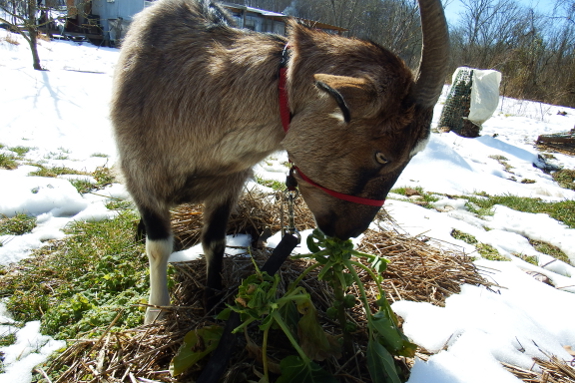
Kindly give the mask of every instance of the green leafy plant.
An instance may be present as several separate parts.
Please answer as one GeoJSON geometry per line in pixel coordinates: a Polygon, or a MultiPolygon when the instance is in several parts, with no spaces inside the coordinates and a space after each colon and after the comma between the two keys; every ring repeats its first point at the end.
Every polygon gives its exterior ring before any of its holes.
{"type": "Polygon", "coordinates": [[[256,267],[256,273],[245,279],[240,286],[234,304],[222,313],[223,317],[233,311],[239,313],[242,324],[236,328],[233,332],[241,331],[254,321],[260,321],[259,329],[263,332],[262,354],[265,380],[269,382],[269,376],[267,362],[267,344],[270,328],[275,327],[281,329],[299,355],[295,356],[280,364],[282,375],[278,381],[292,382],[296,379],[308,378],[303,382],[335,382],[331,376],[311,359],[321,353],[326,354],[339,354],[339,348],[336,341],[330,340],[321,327],[317,318],[317,313],[310,296],[304,288],[296,286],[278,298],[279,275],[270,276],[256,267]],[[297,334],[293,333],[286,317],[291,315],[281,315],[295,306],[302,317],[297,323],[297,334]],[[302,343],[304,338],[307,342],[307,351],[302,343]],[[300,342],[296,339],[299,333],[300,342]]]}
{"type": "Polygon", "coordinates": [[[343,241],[336,238],[327,237],[320,231],[316,229],[307,239],[308,248],[314,253],[310,256],[323,266],[317,278],[325,280],[334,288],[334,304],[332,312],[338,319],[344,338],[344,345],[349,342],[351,328],[347,323],[344,310],[350,307],[355,298],[344,294],[350,286],[355,285],[358,289],[360,294],[359,299],[363,305],[368,324],[369,336],[367,353],[368,363],[368,369],[374,382],[400,382],[392,355],[413,356],[417,346],[409,341],[399,328],[399,323],[389,304],[381,287],[383,279],[382,274],[386,269],[388,261],[384,258],[378,256],[363,253],[353,250],[353,243],[349,240],[343,241]],[[365,271],[376,283],[379,297],[377,301],[378,311],[373,314],[369,304],[363,283],[356,272],[356,268],[365,271]],[[351,256],[367,260],[369,267],[356,260],[351,256]]]}
{"type": "MultiPolygon", "coordinates": [[[[256,273],[245,279],[239,287],[235,302],[219,315],[219,319],[227,319],[231,312],[239,313],[242,322],[233,332],[244,331],[251,323],[258,322],[258,328],[263,332],[262,355],[264,374],[260,382],[269,382],[267,347],[270,329],[280,329],[285,335],[298,355],[290,355],[280,361],[281,374],[276,383],[296,382],[301,383],[328,383],[337,381],[317,363],[331,356],[340,358],[343,342],[343,350],[351,350],[352,333],[356,330],[354,323],[346,321],[346,312],[360,302],[363,306],[367,320],[369,335],[367,351],[368,370],[375,383],[400,383],[393,355],[413,356],[417,346],[409,341],[399,328],[398,320],[386,299],[381,284],[388,261],[382,257],[361,253],[353,249],[353,243],[349,240],[344,241],[327,237],[317,229],[307,239],[308,248],[314,253],[295,257],[308,257],[315,260],[290,286],[284,295],[278,296],[279,275],[271,276],[259,270],[255,264],[256,273]],[[338,322],[342,333],[341,339],[326,333],[319,323],[317,311],[310,296],[300,284],[306,275],[319,267],[318,279],[326,281],[334,290],[333,305],[327,311],[327,315],[338,322]],[[365,271],[374,281],[379,294],[376,304],[379,310],[372,312],[363,283],[356,270],[365,271]],[[352,286],[358,289],[359,296],[349,293],[352,286]],[[367,266],[357,259],[367,261],[367,266]]],[[[208,349],[214,349],[214,329],[200,329],[187,334],[186,341],[171,363],[171,370],[174,375],[181,373],[209,353],[208,349]]]]}

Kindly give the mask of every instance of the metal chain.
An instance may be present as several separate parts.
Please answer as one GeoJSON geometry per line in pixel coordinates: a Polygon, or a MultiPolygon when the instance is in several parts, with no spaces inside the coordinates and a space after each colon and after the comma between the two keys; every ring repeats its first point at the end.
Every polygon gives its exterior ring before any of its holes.
{"type": "Polygon", "coordinates": [[[280,217],[281,221],[282,229],[282,236],[287,233],[295,236],[301,241],[301,236],[299,232],[295,226],[295,201],[299,195],[299,192],[296,186],[295,178],[293,178],[293,168],[292,168],[287,178],[286,183],[286,189],[283,193],[284,197],[284,204],[282,204],[282,213],[280,217]],[[283,214],[284,209],[283,205],[287,202],[288,220],[287,225],[284,225],[284,221],[283,214]]]}

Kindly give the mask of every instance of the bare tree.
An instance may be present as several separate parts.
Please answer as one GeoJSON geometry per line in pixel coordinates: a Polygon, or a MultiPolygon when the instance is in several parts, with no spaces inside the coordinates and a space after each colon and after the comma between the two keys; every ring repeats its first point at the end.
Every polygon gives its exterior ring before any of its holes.
{"type": "Polygon", "coordinates": [[[40,63],[40,59],[37,48],[37,42],[38,36],[42,27],[47,27],[53,20],[50,16],[51,11],[59,4],[54,1],[43,4],[42,0],[0,0],[0,8],[7,17],[0,17],[0,22],[8,24],[11,30],[20,34],[28,43],[31,49],[33,61],[33,66],[35,70],[43,70],[40,63]]]}

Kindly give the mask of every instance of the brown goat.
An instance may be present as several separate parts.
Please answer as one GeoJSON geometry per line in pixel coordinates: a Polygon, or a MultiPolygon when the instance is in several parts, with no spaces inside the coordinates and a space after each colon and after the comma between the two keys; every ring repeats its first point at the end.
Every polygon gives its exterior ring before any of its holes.
{"type": "MultiPolygon", "coordinates": [[[[169,305],[166,277],[167,262],[172,250],[169,207],[186,202],[205,202],[202,242],[208,265],[207,289],[221,289],[220,275],[228,217],[253,166],[274,151],[285,149],[300,171],[295,173],[303,197],[324,234],[345,239],[364,232],[380,207],[340,200],[301,178],[304,174],[323,187],[351,196],[383,200],[412,156],[423,148],[429,135],[433,108],[439,96],[446,73],[449,50],[447,29],[440,0],[420,0],[424,50],[416,77],[397,56],[375,43],[326,34],[289,21],[287,38],[230,27],[230,18],[220,6],[208,0],[160,0],[136,17],[125,39],[116,71],[111,114],[126,186],[138,207],[147,233],[146,249],[150,264],[151,290],[149,304],[169,305]],[[286,66],[287,96],[292,120],[287,134],[282,127],[278,97],[279,68],[286,43],[289,47],[286,66]]],[[[145,322],[154,321],[159,311],[148,309],[145,322]]]]}

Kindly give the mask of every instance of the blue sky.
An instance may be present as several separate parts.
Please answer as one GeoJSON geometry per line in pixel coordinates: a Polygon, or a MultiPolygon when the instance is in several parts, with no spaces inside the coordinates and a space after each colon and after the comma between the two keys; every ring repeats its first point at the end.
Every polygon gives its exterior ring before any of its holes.
{"type": "MultiPolygon", "coordinates": [[[[544,13],[549,13],[552,11],[555,1],[553,0],[515,0],[520,4],[527,7],[535,7],[539,12],[544,13]]],[[[461,4],[461,0],[453,0],[446,8],[446,17],[450,23],[458,22],[457,21],[459,17],[458,15],[463,9],[461,4]]]]}

